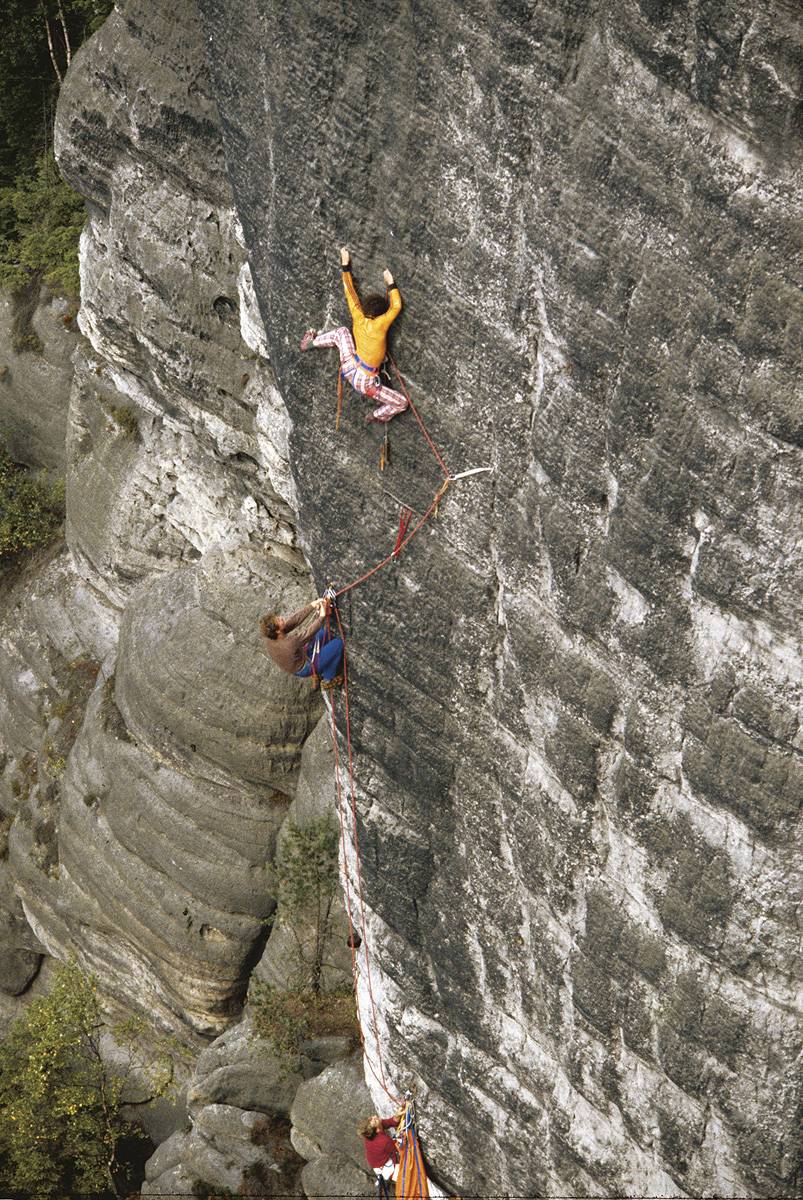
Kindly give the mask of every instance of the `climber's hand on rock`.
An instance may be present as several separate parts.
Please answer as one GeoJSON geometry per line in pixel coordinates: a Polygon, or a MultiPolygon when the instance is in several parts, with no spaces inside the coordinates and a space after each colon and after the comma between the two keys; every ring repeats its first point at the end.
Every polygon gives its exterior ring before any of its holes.
{"type": "Polygon", "coordinates": [[[340,249],[341,265],[345,266],[349,265],[350,259],[350,254],[348,249],[345,245],[340,249]]]}
{"type": "Polygon", "coordinates": [[[390,270],[386,268],[383,273],[383,277],[385,282],[388,287],[392,287],[394,283],[393,275],[391,274],[390,270]]]}

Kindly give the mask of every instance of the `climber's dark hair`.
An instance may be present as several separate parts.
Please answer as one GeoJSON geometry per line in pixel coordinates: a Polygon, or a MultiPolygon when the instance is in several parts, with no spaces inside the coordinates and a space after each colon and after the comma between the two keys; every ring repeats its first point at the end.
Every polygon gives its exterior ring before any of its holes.
{"type": "Polygon", "coordinates": [[[387,312],[389,305],[388,298],[377,293],[369,293],[362,302],[362,307],[364,315],[369,318],[375,318],[380,316],[387,312]]]}
{"type": "Polygon", "coordinates": [[[278,614],[272,613],[264,615],[260,620],[259,627],[261,632],[267,639],[274,640],[278,637],[279,628],[277,623],[279,619],[278,614]]]}

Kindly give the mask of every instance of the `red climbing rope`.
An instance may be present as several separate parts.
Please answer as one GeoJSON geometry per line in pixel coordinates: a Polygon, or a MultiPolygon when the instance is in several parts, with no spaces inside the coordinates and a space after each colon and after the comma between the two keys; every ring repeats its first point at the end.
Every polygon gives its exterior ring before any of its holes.
{"type": "Polygon", "coordinates": [[[405,505],[401,508],[399,524],[399,528],[395,545],[391,556],[396,558],[408,530],[413,513],[413,510],[405,505]]]}
{"type": "MultiPolygon", "coordinates": [[[[372,984],[370,954],[363,892],[350,721],[348,666],[345,635],[339,611],[335,603],[334,610],[339,635],[343,644],[343,683],[345,738],[347,750],[348,781],[352,828],[360,934],[365,955],[365,975],[371,1011],[371,1027],[375,1041],[379,1075],[375,1070],[370,1056],[365,1052],[365,1061],[377,1082],[388,1097],[396,1104],[402,1100],[388,1089],[382,1057],[377,1008],[372,984]]],[[[340,588],[335,594],[335,599],[354,589],[397,558],[428,520],[437,513],[438,506],[453,479],[414,405],[394,360],[389,359],[417,422],[444,474],[444,478],[425,513],[410,530],[414,510],[403,504],[395,545],[391,553],[361,576],[340,588]]],[[[334,753],[338,816],[340,831],[355,997],[359,1015],[358,974],[348,862],[346,848],[346,827],[335,716],[334,693],[331,693],[331,729],[334,753]]],[[[365,1044],[360,1020],[360,1035],[364,1052],[365,1044]]]]}
{"type": "Polygon", "coordinates": [[[400,544],[398,544],[390,554],[358,578],[345,585],[336,592],[337,597],[341,596],[355,588],[393,561],[409,543],[433,514],[437,512],[437,508],[451,481],[449,478],[443,480],[428,509],[413,528],[404,537],[400,544]]]}
{"type": "Polygon", "coordinates": [[[362,882],[350,731],[350,717],[348,696],[347,657],[342,626],[339,615],[335,609],[344,649],[343,661],[346,737],[348,752],[349,793],[352,822],[357,881],[357,894],[359,901],[360,931],[361,941],[365,949],[365,972],[371,1008],[371,1028],[375,1040],[379,1074],[375,1070],[365,1045],[362,1022],[359,1018],[358,972],[347,851],[345,819],[333,695],[330,709],[332,741],[334,754],[338,817],[346,896],[346,907],[349,929],[349,943],[351,951],[353,986],[358,1015],[358,1023],[365,1060],[374,1078],[388,1097],[396,1104],[402,1100],[389,1089],[384,1069],[378,1023],[377,1006],[372,987],[369,946],[362,888],[362,882]]]}
{"type": "Polygon", "coordinates": [[[388,358],[410,408],[427,442],[447,479],[451,478],[451,474],[444,460],[438,450],[415,406],[410,395],[404,380],[399,371],[395,361],[392,356],[388,354],[388,358]]]}

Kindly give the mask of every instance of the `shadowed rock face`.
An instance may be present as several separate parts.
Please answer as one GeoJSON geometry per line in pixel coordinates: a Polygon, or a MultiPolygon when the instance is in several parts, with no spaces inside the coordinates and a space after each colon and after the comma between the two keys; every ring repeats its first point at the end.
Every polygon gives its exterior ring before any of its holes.
{"type": "Polygon", "coordinates": [[[701,1191],[791,1193],[793,1086],[791,835],[801,796],[795,718],[795,447],[799,439],[792,376],[800,311],[789,269],[794,250],[793,17],[789,5],[583,4],[325,6],[202,0],[201,9],[232,184],[280,390],[294,421],[290,444],[303,533],[317,578],[351,579],[390,548],[397,514],[384,486],[422,511],[438,484],[438,469],[410,418],[393,422],[391,471],[375,476],[376,444],[362,426],[363,400],[349,395],[345,428],[335,436],[332,355],[295,351],[303,328],[345,320],[335,249],[349,241],[362,286],[374,285],[388,261],[407,302],[393,346],[451,469],[490,463],[494,474],[453,487],[438,518],[397,564],[352,595],[352,722],[360,791],[363,866],[384,1032],[383,1054],[396,1088],[417,1081],[432,1163],[455,1190],[551,1193],[701,1191]]]}
{"type": "Polygon", "coordinates": [[[34,304],[27,335],[38,338],[40,349],[17,351],[14,347],[20,332],[14,325],[20,321],[19,303],[6,293],[0,294],[0,436],[5,441],[12,456],[32,466],[62,472],[65,464],[65,430],[72,375],[71,358],[76,346],[75,312],[71,303],[37,286],[35,296],[26,288],[22,305],[34,304]]]}
{"type": "Polygon", "coordinates": [[[77,57],[61,93],[56,138],[65,173],[90,201],[82,248],[83,304],[69,419],[67,552],[40,556],[15,582],[0,582],[0,831],[9,861],[0,860],[0,931],[4,960],[0,991],[20,993],[46,951],[58,957],[77,954],[117,1010],[138,1011],[187,1042],[223,1031],[239,1016],[251,969],[264,948],[275,902],[269,868],[277,833],[297,783],[302,744],[321,714],[320,702],[305,686],[274,671],[260,646],[256,620],[265,608],[294,609],[310,597],[309,578],[296,540],[287,452],[288,419],[270,365],[225,173],[214,105],[208,95],[197,13],[186,7],[157,16],[151,4],[116,12],[77,57]]]}

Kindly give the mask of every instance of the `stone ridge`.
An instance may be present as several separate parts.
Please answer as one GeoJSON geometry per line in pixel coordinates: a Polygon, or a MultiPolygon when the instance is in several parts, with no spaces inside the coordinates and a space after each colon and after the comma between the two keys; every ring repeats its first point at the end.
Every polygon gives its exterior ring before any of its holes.
{"type": "Polygon", "coordinates": [[[437,521],[398,564],[350,596],[353,731],[360,791],[363,868],[385,1034],[383,1050],[397,1088],[417,1083],[430,1162],[452,1193],[793,1195],[795,1164],[793,839],[802,790],[794,705],[800,680],[796,645],[799,410],[794,399],[800,308],[792,277],[800,156],[793,130],[793,59],[799,24],[789,4],[598,3],[354,5],[200,0],[204,31],[233,190],[279,389],[293,420],[290,447],[303,534],[317,582],[352,579],[391,546],[398,512],[388,490],[422,510],[437,485],[438,473],[411,419],[392,423],[390,472],[375,474],[377,445],[362,425],[363,401],[349,394],[344,427],[335,435],[332,355],[296,352],[304,328],[344,321],[336,247],[349,242],[361,286],[375,286],[388,262],[407,305],[393,332],[394,350],[452,470],[491,463],[494,474],[453,488],[437,521]]]}

